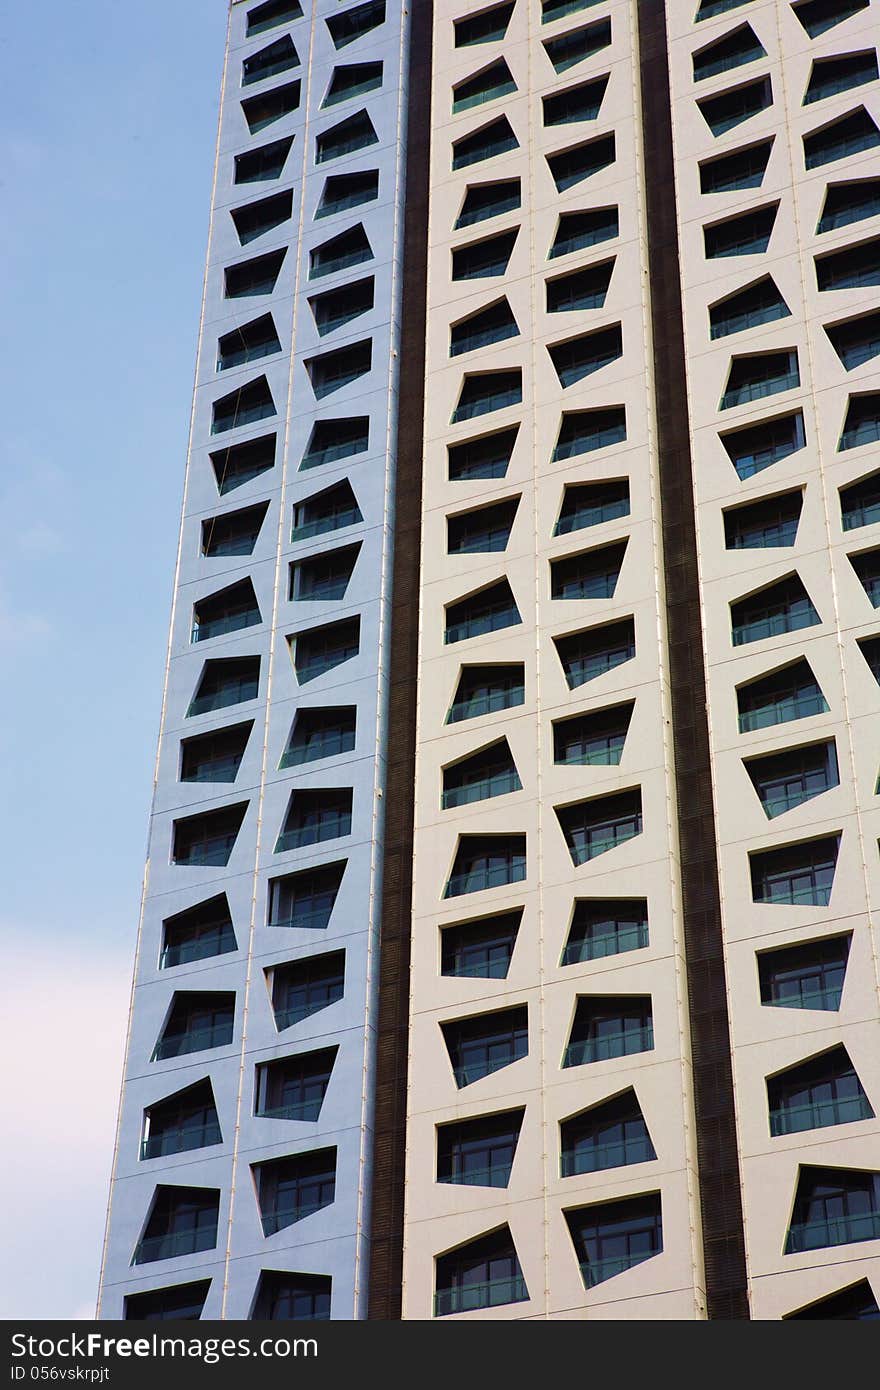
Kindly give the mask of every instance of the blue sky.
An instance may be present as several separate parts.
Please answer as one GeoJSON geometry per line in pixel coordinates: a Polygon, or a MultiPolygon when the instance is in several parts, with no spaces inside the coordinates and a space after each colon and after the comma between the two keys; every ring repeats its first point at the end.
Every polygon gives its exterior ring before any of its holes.
{"type": "Polygon", "coordinates": [[[4,1255],[0,1278],[0,1318],[89,1316],[94,1307],[151,792],[193,378],[226,18],[226,0],[46,1],[5,10],[0,43],[3,75],[0,129],[0,378],[4,403],[0,450],[0,840],[5,1058],[15,1061],[3,1083],[4,1255]]]}

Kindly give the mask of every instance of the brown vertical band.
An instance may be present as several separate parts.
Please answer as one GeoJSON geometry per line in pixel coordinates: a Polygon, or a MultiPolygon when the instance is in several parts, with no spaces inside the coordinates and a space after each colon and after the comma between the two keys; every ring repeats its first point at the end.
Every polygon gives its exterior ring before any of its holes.
{"type": "Polygon", "coordinates": [[[673,733],[696,1129],[708,1317],[712,1319],[748,1319],[749,1310],[722,929],[699,596],[699,581],[682,310],[666,22],[664,0],[637,0],[649,270],[673,733]]]}
{"type": "Polygon", "coordinates": [[[393,1321],[401,1317],[405,1164],[416,721],[427,278],[427,261],[433,0],[412,0],[410,20],[405,210],[390,641],[388,755],[385,789],[385,831],[380,942],[368,1318],[393,1321]]]}

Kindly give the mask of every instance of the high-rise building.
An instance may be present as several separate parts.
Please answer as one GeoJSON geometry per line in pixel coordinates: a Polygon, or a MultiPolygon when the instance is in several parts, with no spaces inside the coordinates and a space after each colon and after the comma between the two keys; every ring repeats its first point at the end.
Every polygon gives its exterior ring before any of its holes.
{"type": "Polygon", "coordinates": [[[847,1319],[880,1317],[880,978],[880,97],[877,0],[411,0],[232,0],[202,324],[149,853],[102,1284],[101,1316],[238,1318],[847,1319]]]}

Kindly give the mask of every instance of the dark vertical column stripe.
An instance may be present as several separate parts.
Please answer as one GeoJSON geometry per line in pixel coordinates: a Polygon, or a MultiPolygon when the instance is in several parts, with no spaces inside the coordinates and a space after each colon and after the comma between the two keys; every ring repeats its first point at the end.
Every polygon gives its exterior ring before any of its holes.
{"type": "Polygon", "coordinates": [[[401,1318],[413,844],[424,395],[433,0],[412,0],[410,24],[403,279],[390,648],[388,765],[385,792],[385,836],[379,964],[375,1117],[368,1318],[389,1321],[401,1318]]]}
{"type": "Polygon", "coordinates": [[[673,733],[690,1024],[692,1041],[697,1152],[709,1319],[747,1319],[749,1312],[718,873],[699,598],[699,584],[681,294],[665,9],[663,0],[638,0],[639,43],[649,266],[673,733]]]}

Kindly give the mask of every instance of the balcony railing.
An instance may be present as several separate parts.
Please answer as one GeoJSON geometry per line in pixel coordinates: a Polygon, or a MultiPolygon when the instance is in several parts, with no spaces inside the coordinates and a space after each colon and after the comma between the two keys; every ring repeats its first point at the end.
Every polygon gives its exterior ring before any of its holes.
{"type": "Polygon", "coordinates": [[[222,1137],[219,1124],[215,1121],[189,1126],[185,1126],[146,1138],[142,1143],[141,1156],[143,1160],[184,1152],[221,1143],[222,1137]]]}
{"type": "Polygon", "coordinates": [[[524,1279],[520,1275],[511,1278],[497,1279],[445,1289],[437,1289],[435,1296],[435,1317],[528,1300],[528,1293],[524,1279]]]}
{"type": "Polygon", "coordinates": [[[571,1041],[566,1050],[566,1066],[576,1066],[652,1050],[654,1046],[653,1028],[651,1023],[636,1029],[622,1030],[602,1037],[571,1041]]]}
{"type": "Polygon", "coordinates": [[[818,1128],[855,1122],[873,1117],[873,1111],[865,1095],[845,1098],[836,1098],[795,1106],[784,1106],[770,1112],[770,1129],[772,1135],[777,1136],[801,1132],[818,1128]]]}
{"type": "Polygon", "coordinates": [[[789,1232],[786,1253],[800,1253],[813,1250],[869,1240],[880,1239],[880,1212],[874,1211],[863,1214],[792,1224],[789,1232]]]}

